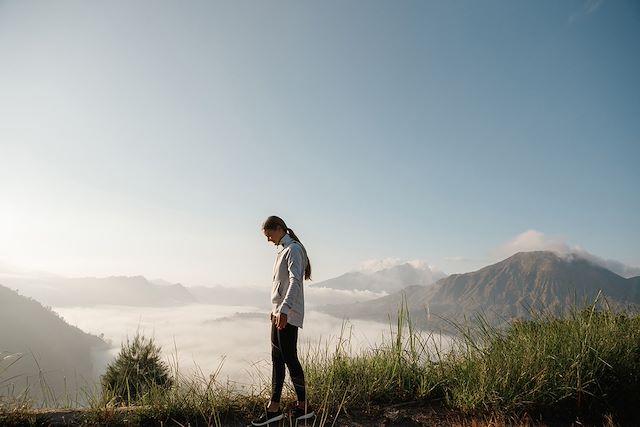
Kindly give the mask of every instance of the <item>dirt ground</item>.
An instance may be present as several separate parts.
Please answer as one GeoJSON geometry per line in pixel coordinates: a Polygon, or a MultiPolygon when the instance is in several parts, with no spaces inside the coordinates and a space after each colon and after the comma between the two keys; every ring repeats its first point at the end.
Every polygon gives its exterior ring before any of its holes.
{"type": "MultiPolygon", "coordinates": [[[[568,426],[575,427],[622,427],[628,425],[637,425],[619,423],[608,415],[598,416],[588,420],[564,417],[560,414],[543,419],[526,416],[512,418],[499,415],[466,415],[448,409],[437,403],[428,403],[408,402],[374,408],[368,411],[356,410],[340,413],[336,420],[335,414],[319,413],[316,418],[297,426],[314,427],[324,426],[341,427],[409,427],[420,426],[441,427],[562,427],[568,426]]],[[[216,424],[211,420],[187,421],[176,419],[171,419],[160,421],[146,421],[141,424],[136,421],[135,414],[140,408],[118,408],[96,417],[94,412],[83,410],[35,410],[13,417],[0,413],[0,425],[7,426],[33,425],[50,427],[77,426],[162,426],[199,427],[216,424]]],[[[235,415],[224,417],[219,421],[222,425],[232,427],[244,427],[251,423],[249,419],[235,415]]],[[[269,427],[295,427],[294,423],[286,419],[278,423],[274,423],[269,427]]]]}
{"type": "Polygon", "coordinates": [[[548,427],[573,426],[577,427],[596,426],[610,427],[619,426],[608,416],[598,417],[600,420],[589,420],[569,419],[558,416],[553,417],[553,420],[545,421],[528,416],[514,417],[507,417],[500,415],[467,415],[445,408],[437,403],[425,404],[412,402],[382,407],[372,413],[367,413],[359,411],[340,416],[334,426],[347,427],[383,426],[404,427],[422,426],[483,427],[548,427]]]}

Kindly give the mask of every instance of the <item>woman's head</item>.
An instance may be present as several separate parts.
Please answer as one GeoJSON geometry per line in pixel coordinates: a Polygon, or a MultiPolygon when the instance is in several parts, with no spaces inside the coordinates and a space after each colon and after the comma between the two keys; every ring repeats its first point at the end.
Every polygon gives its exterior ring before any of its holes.
{"type": "MultiPolygon", "coordinates": [[[[277,216],[269,216],[264,222],[262,226],[262,230],[268,241],[276,245],[278,245],[285,234],[289,234],[291,238],[299,243],[301,243],[299,239],[290,227],[289,229],[283,219],[277,216]]],[[[309,258],[307,256],[307,265],[305,271],[305,279],[311,279],[311,267],[309,258]]]]}
{"type": "Polygon", "coordinates": [[[276,216],[269,216],[265,221],[262,226],[263,232],[267,238],[268,241],[274,243],[272,244],[278,245],[280,241],[285,234],[287,234],[288,228],[285,223],[282,219],[276,216]]]}

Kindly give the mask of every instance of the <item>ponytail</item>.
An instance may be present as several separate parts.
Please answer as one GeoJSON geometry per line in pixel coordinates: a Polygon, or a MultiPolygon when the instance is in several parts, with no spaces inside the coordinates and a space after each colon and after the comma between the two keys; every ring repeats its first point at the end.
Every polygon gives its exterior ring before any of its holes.
{"type": "Polygon", "coordinates": [[[293,230],[289,228],[286,228],[287,233],[289,234],[291,238],[299,243],[301,243],[299,239],[295,234],[293,230]]]}
{"type": "MultiPolygon", "coordinates": [[[[284,221],[280,218],[276,216],[269,216],[265,221],[262,226],[263,230],[275,230],[279,227],[287,233],[292,239],[296,241],[302,245],[299,239],[293,231],[293,230],[287,227],[284,221]]],[[[304,278],[311,281],[311,264],[309,259],[307,255],[307,264],[305,270],[304,278]]],[[[306,254],[306,250],[304,250],[305,256],[306,254]]]]}
{"type": "MultiPolygon", "coordinates": [[[[307,265],[306,265],[304,278],[307,280],[311,280],[311,265],[309,259],[307,255],[307,265]]],[[[286,230],[290,237],[294,240],[301,244],[301,242],[292,229],[288,228],[286,228],[286,230]]],[[[306,251],[305,249],[305,253],[306,255],[306,251]]]]}

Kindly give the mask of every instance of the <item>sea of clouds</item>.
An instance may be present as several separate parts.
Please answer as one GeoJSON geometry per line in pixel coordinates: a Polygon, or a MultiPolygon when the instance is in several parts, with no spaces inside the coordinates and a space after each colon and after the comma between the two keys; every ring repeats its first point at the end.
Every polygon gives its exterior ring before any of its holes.
{"type": "MultiPolygon", "coordinates": [[[[193,304],[184,306],[159,308],[122,306],[73,307],[58,307],[54,309],[68,322],[87,332],[98,335],[102,334],[112,344],[109,350],[96,355],[95,360],[97,372],[104,372],[107,365],[118,353],[122,344],[139,332],[154,339],[162,348],[165,361],[184,374],[197,373],[206,377],[217,372],[217,380],[233,386],[258,386],[269,382],[271,370],[268,311],[254,307],[193,304]]],[[[391,325],[377,322],[354,320],[344,320],[309,309],[305,315],[304,326],[300,331],[298,348],[301,354],[327,348],[335,349],[341,336],[350,338],[350,349],[354,353],[375,347],[389,337],[391,325]]]]}

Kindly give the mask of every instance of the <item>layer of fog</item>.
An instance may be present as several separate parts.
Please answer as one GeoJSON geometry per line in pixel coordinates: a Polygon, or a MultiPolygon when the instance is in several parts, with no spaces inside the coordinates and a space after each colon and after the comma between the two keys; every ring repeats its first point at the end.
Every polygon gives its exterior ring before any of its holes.
{"type": "Polygon", "coordinates": [[[306,296],[305,300],[308,307],[321,306],[331,304],[346,304],[350,303],[368,301],[388,295],[388,292],[375,292],[367,290],[347,290],[310,286],[306,285],[304,291],[306,296]]]}
{"type": "MultiPolygon", "coordinates": [[[[111,349],[97,356],[95,362],[99,370],[104,371],[105,367],[119,352],[121,343],[134,336],[138,331],[154,339],[162,347],[165,361],[174,367],[178,366],[181,373],[192,374],[196,371],[208,377],[219,370],[217,380],[238,386],[257,386],[270,382],[270,352],[268,312],[254,307],[193,304],[179,307],[163,308],[120,306],[77,307],[60,307],[55,309],[69,322],[90,333],[104,336],[111,344],[111,349]]],[[[334,350],[341,335],[350,337],[350,350],[354,353],[373,348],[388,338],[391,325],[369,321],[346,321],[332,316],[309,310],[305,316],[304,327],[299,334],[299,349],[301,354],[327,348],[334,350]]],[[[445,349],[451,344],[445,336],[439,344],[445,349]]]]}

